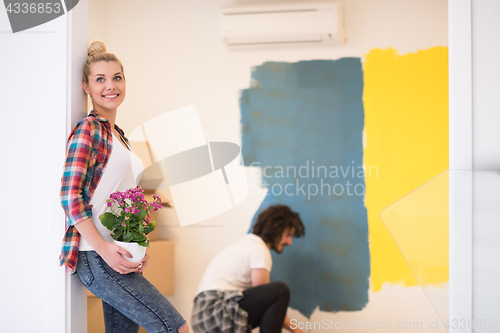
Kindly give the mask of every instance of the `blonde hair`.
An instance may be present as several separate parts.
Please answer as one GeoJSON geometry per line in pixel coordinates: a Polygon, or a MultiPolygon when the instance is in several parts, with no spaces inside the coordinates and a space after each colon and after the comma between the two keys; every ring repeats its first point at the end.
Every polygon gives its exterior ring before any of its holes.
{"type": "Polygon", "coordinates": [[[88,55],[87,60],[84,65],[83,73],[82,78],[82,82],[85,82],[88,86],[88,78],[90,74],[90,64],[101,61],[113,61],[119,64],[123,75],[123,79],[125,79],[125,76],[122,64],[115,54],[106,52],[106,46],[104,42],[100,40],[94,40],[91,44],[88,49],[88,55]]]}

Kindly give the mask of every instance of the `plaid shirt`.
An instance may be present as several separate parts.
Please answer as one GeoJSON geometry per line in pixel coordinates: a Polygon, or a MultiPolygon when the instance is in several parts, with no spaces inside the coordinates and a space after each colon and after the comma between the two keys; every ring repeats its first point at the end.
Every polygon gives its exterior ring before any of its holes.
{"type": "MultiPolygon", "coordinates": [[[[95,190],[99,183],[111,152],[113,143],[111,128],[108,120],[99,115],[96,111],[92,110],[88,116],[77,123],[68,138],[66,156],[61,182],[60,197],[61,204],[66,214],[66,229],[60,257],[60,265],[67,265],[71,270],[72,275],[76,272],[80,234],[74,226],[78,223],[92,217],[92,207],[89,203],[95,190]]],[[[115,124],[115,128],[124,139],[130,148],[128,140],[121,129],[115,124]]],[[[149,220],[149,215],[145,220],[149,220]]]]}
{"type": "Polygon", "coordinates": [[[248,324],[248,313],[243,309],[239,307],[238,301],[243,298],[243,294],[240,290],[222,292],[222,291],[210,290],[199,293],[194,301],[194,306],[191,319],[191,327],[194,333],[246,333],[252,331],[248,324]]]}

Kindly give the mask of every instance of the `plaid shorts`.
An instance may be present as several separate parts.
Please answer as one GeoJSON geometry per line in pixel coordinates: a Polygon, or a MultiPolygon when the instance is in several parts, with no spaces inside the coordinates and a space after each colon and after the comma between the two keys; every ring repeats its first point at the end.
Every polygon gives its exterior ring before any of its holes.
{"type": "Polygon", "coordinates": [[[243,294],[240,290],[232,291],[221,291],[211,290],[202,292],[198,294],[194,301],[194,306],[191,319],[191,327],[194,333],[249,333],[251,330],[248,326],[248,313],[243,309],[239,307],[238,301],[243,298],[243,294]]]}

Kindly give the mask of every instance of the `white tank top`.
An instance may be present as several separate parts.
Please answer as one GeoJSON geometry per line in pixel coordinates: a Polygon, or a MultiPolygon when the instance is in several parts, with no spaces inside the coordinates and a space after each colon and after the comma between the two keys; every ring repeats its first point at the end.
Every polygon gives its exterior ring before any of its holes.
{"type": "MultiPolygon", "coordinates": [[[[137,185],[140,176],[143,171],[143,165],[140,159],[131,151],[124,147],[120,140],[113,134],[113,147],[100,181],[90,201],[92,208],[92,219],[98,231],[105,241],[112,242],[111,231],[102,225],[99,216],[106,212],[112,212],[107,206],[106,201],[109,197],[111,193],[118,191],[124,191],[137,185]]],[[[89,251],[94,250],[90,244],[82,236],[80,240],[79,251],[89,251]]],[[[117,213],[119,213],[118,205],[115,204],[112,208],[117,213]]]]}

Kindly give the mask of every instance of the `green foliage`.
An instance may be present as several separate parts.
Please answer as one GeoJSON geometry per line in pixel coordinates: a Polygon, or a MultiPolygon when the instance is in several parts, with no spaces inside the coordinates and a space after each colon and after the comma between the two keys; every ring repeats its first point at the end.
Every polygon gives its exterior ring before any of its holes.
{"type": "Polygon", "coordinates": [[[142,208],[140,208],[140,212],[137,217],[139,221],[143,221],[145,218],[146,214],[146,210],[145,210],[142,208]]]}
{"type": "Polygon", "coordinates": [[[142,246],[149,247],[149,240],[146,235],[155,230],[155,221],[146,222],[147,213],[152,209],[156,210],[161,208],[161,198],[153,194],[154,199],[154,203],[148,203],[144,197],[143,190],[139,187],[127,190],[124,192],[116,192],[110,195],[110,199],[106,200],[112,212],[106,212],[100,215],[100,222],[109,230],[111,230],[111,235],[114,240],[125,242],[135,242],[142,246]],[[119,214],[115,213],[111,207],[113,203],[119,205],[120,210],[119,214]]]}
{"type": "Polygon", "coordinates": [[[108,212],[105,213],[100,216],[101,223],[107,228],[107,229],[112,230],[121,225],[121,219],[112,213],[108,212]]]}
{"type": "Polygon", "coordinates": [[[140,242],[137,243],[142,246],[150,248],[148,247],[150,247],[149,242],[149,238],[148,240],[140,242]]]}

